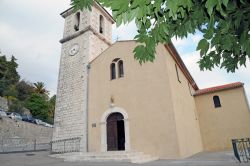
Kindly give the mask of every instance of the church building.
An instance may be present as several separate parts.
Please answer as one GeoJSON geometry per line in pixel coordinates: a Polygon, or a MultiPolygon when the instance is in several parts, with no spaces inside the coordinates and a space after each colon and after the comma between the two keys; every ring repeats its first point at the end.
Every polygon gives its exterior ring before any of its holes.
{"type": "Polygon", "coordinates": [[[139,44],[132,40],[112,42],[112,26],[115,22],[111,15],[99,4],[95,2],[91,11],[87,10],[74,12],[72,7],[61,14],[65,20],[65,24],[63,37],[60,41],[62,45],[55,116],[54,124],[52,151],[64,154],[66,148],[72,148],[73,144],[67,144],[67,140],[79,139],[79,147],[77,151],[83,154],[91,153],[91,154],[115,152],[138,152],[162,159],[169,159],[184,158],[203,151],[209,151],[232,150],[231,140],[238,138],[250,138],[250,111],[244,88],[244,83],[238,82],[204,89],[200,89],[189,72],[172,43],[166,44],[159,44],[156,49],[156,58],[154,62],[141,65],[135,60],[133,50],[139,44]]]}

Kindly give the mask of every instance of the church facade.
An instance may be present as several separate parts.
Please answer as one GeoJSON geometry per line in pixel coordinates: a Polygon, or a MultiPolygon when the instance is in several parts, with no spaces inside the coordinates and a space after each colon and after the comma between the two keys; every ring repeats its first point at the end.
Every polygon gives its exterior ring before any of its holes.
{"type": "MultiPolygon", "coordinates": [[[[183,158],[202,151],[214,151],[231,149],[231,139],[250,137],[250,114],[248,102],[244,90],[244,84],[240,82],[200,90],[172,44],[159,44],[156,49],[156,58],[154,62],[141,65],[135,60],[133,50],[138,44],[134,41],[118,41],[112,44],[112,25],[114,21],[107,11],[95,2],[92,11],[85,10],[74,13],[72,8],[61,14],[65,20],[64,35],[62,41],[62,52],[60,65],[53,137],[53,142],[79,137],[80,141],[80,152],[133,151],[137,151],[164,159],[183,158]]],[[[60,151],[61,145],[52,145],[53,151],[60,151]]]]}

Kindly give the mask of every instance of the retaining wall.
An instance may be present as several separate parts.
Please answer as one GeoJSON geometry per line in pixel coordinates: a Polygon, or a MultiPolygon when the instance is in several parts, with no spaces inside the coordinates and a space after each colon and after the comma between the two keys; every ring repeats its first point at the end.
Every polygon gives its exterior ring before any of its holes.
{"type": "Polygon", "coordinates": [[[35,150],[44,149],[45,145],[47,148],[52,138],[52,128],[21,121],[17,121],[10,119],[6,117],[4,117],[0,119],[0,152],[22,151],[27,150],[35,150]]]}

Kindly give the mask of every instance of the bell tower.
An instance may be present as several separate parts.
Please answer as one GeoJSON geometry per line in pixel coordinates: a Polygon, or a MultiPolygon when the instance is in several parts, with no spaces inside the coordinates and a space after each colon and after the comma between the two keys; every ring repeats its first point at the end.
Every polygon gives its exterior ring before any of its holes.
{"type": "Polygon", "coordinates": [[[114,21],[112,17],[101,5],[96,2],[93,3],[92,11],[86,10],[74,12],[72,7],[60,14],[65,19],[65,23],[63,37],[60,41],[62,45],[60,65],[58,81],[57,96],[54,123],[52,151],[60,153],[60,152],[73,150],[71,149],[67,150],[67,148],[73,148],[60,144],[61,140],[66,140],[79,137],[80,143],[79,147],[81,152],[88,152],[87,142],[88,142],[87,138],[88,130],[87,132],[88,110],[88,66],[89,62],[96,58],[101,53],[111,45],[112,39],[112,25],[114,21]]]}

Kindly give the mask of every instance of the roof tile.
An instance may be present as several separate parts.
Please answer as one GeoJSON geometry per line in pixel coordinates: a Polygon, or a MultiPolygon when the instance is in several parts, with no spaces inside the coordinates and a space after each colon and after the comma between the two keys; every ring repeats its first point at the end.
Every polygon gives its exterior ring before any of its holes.
{"type": "Polygon", "coordinates": [[[194,96],[197,96],[209,93],[211,93],[224,90],[232,89],[236,88],[241,87],[244,85],[242,82],[234,82],[236,83],[232,83],[219,86],[212,87],[198,90],[194,93],[194,96]]]}

